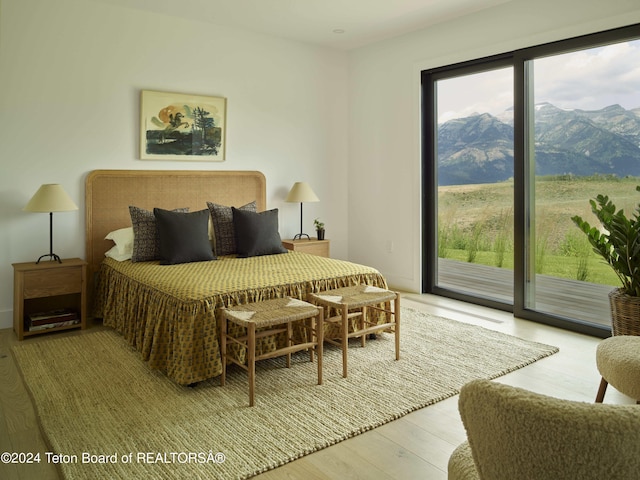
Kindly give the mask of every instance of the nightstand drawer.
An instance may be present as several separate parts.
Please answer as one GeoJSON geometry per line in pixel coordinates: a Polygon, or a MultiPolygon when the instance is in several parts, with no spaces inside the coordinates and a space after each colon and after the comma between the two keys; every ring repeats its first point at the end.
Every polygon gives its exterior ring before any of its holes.
{"type": "Polygon", "coordinates": [[[41,271],[32,271],[24,273],[24,288],[23,293],[25,299],[45,297],[74,293],[78,293],[82,291],[82,267],[68,268],[56,270],[52,269],[45,272],[41,271]]]}
{"type": "Polygon", "coordinates": [[[308,239],[303,239],[295,240],[289,239],[281,241],[284,247],[289,250],[311,254],[324,257],[330,257],[330,241],[327,239],[319,240],[316,238],[312,238],[308,239]]]}
{"type": "Polygon", "coordinates": [[[30,262],[14,263],[14,283],[13,324],[18,340],[22,341],[25,337],[58,331],[79,328],[86,329],[86,274],[87,262],[78,258],[64,259],[60,262],[51,261],[45,262],[30,262]],[[66,310],[78,313],[80,321],[59,322],[57,325],[54,318],[47,328],[41,329],[42,325],[32,325],[29,321],[29,315],[37,313],[48,313],[57,310],[66,310]]]}

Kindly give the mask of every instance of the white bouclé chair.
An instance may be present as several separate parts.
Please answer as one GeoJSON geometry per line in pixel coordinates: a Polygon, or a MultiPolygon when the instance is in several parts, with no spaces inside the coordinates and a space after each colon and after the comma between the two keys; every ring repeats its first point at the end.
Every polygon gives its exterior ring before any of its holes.
{"type": "Polygon", "coordinates": [[[450,457],[448,468],[449,480],[469,480],[473,479],[502,480],[524,479],[529,480],[600,480],[605,479],[628,480],[640,478],[640,407],[633,405],[606,405],[558,399],[510,386],[485,380],[474,380],[460,390],[459,409],[467,434],[468,441],[459,446],[450,457]]]}
{"type": "Polygon", "coordinates": [[[612,385],[615,389],[640,403],[640,336],[630,335],[618,335],[606,339],[599,343],[596,352],[596,363],[598,370],[602,377],[596,400],[599,404],[603,402],[607,386],[612,385]]]}

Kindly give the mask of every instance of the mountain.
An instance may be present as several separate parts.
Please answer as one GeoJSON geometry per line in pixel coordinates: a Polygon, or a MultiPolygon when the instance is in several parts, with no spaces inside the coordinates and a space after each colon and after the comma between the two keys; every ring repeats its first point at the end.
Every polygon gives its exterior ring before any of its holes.
{"type": "Polygon", "coordinates": [[[513,127],[504,123],[487,113],[449,121],[439,127],[438,134],[439,166],[439,185],[478,183],[495,183],[497,178],[505,179],[513,176],[513,127]]]}
{"type": "Polygon", "coordinates": [[[575,110],[578,114],[590,119],[595,123],[612,132],[622,136],[633,142],[635,145],[640,146],[640,108],[632,110],[627,110],[616,104],[597,111],[591,111],[575,110]]]}
{"type": "MultiPolygon", "coordinates": [[[[571,174],[582,176],[597,174],[613,174],[621,177],[629,175],[640,177],[640,108],[634,111],[615,105],[594,111],[560,109],[548,103],[536,105],[535,114],[535,167],[537,175],[550,175],[571,174]]],[[[485,113],[448,121],[438,127],[438,173],[440,185],[499,182],[513,177],[513,113],[508,111],[497,117],[485,113]]]]}

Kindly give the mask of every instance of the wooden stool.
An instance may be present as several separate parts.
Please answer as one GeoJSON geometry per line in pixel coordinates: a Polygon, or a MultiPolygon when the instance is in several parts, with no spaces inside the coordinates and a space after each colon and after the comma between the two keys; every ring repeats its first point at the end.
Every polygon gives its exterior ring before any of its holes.
{"type": "Polygon", "coordinates": [[[596,399],[596,403],[602,403],[604,398],[607,387],[609,383],[620,392],[634,399],[640,405],[640,336],[618,335],[606,339],[599,343],[596,352],[596,362],[598,370],[602,377],[596,399]]]}
{"type": "Polygon", "coordinates": [[[282,298],[236,306],[222,311],[220,345],[222,364],[221,385],[225,386],[227,361],[231,361],[248,371],[249,383],[249,405],[254,407],[255,385],[255,361],[286,355],[288,369],[291,364],[291,353],[308,349],[310,353],[310,360],[314,361],[313,352],[317,352],[318,374],[318,385],[322,385],[323,333],[323,309],[301,300],[290,298],[282,298]],[[286,332],[287,339],[284,347],[275,350],[261,355],[256,355],[256,339],[275,334],[286,332]],[[247,361],[246,365],[227,354],[227,346],[233,343],[238,344],[247,351],[247,361]],[[293,337],[292,322],[303,321],[302,325],[307,331],[309,335],[305,343],[294,343],[293,337]],[[234,337],[227,334],[227,324],[228,320],[247,329],[247,334],[240,337],[234,337]]]}
{"type": "Polygon", "coordinates": [[[329,316],[325,321],[340,324],[341,337],[339,341],[327,338],[324,340],[330,343],[341,347],[343,360],[343,377],[347,378],[347,363],[348,339],[354,337],[360,337],[362,348],[366,343],[366,335],[384,330],[392,330],[395,334],[395,357],[398,361],[400,357],[400,295],[395,292],[373,286],[363,285],[351,286],[308,295],[308,300],[320,306],[336,309],[340,314],[333,317],[329,316]],[[379,324],[367,316],[368,310],[372,310],[376,312],[383,312],[386,316],[386,322],[379,324]],[[353,331],[349,333],[349,321],[352,317],[357,319],[353,331]],[[391,311],[390,304],[393,299],[395,307],[391,311]],[[380,307],[384,303],[384,308],[380,307]]]}

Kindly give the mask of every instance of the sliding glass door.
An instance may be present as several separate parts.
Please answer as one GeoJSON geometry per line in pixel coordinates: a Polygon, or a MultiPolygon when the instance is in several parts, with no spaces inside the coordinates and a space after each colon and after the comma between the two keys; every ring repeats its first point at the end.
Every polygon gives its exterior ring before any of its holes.
{"type": "Polygon", "coordinates": [[[617,206],[632,213],[640,199],[634,187],[640,183],[640,90],[640,74],[636,73],[640,60],[640,39],[542,57],[528,61],[528,82],[531,87],[534,103],[532,111],[533,122],[530,126],[535,174],[528,179],[532,193],[530,242],[532,246],[530,286],[525,299],[527,308],[597,324],[610,325],[608,294],[619,282],[613,270],[594,254],[585,236],[571,221],[571,216],[580,215],[594,225],[598,222],[591,212],[588,200],[601,193],[613,198],[617,206]]]}
{"type": "Polygon", "coordinates": [[[634,186],[640,185],[640,39],[637,26],[587,36],[422,72],[423,112],[423,291],[514,311],[515,315],[590,333],[606,335],[611,324],[607,295],[619,282],[609,267],[593,253],[584,236],[570,219],[577,214],[596,224],[588,201],[600,193],[610,196],[618,206],[631,214],[640,200],[634,186]]]}
{"type": "Polygon", "coordinates": [[[437,190],[437,275],[436,284],[442,287],[507,303],[513,303],[513,93],[513,67],[500,67],[499,62],[497,68],[476,73],[457,75],[437,80],[435,85],[437,126],[437,167],[435,171],[437,190]]]}

